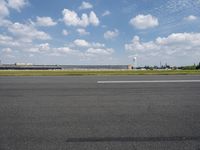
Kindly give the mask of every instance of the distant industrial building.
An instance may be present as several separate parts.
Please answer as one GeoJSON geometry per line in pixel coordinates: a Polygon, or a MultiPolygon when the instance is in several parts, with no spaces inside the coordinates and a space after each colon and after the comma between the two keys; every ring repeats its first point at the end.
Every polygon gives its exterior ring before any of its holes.
{"type": "Polygon", "coordinates": [[[130,70],[134,67],[131,65],[33,65],[29,63],[17,63],[13,64],[0,64],[0,70],[130,70]]]}
{"type": "Polygon", "coordinates": [[[114,70],[126,70],[131,68],[129,66],[131,65],[61,65],[62,70],[63,69],[74,70],[80,70],[78,69],[82,70],[86,69],[91,70],[111,70],[109,69],[114,70]]]}
{"type": "Polygon", "coordinates": [[[63,69],[59,66],[55,65],[32,65],[28,64],[30,65],[24,64],[3,64],[1,65],[0,66],[0,70],[60,70],[63,69]]]}

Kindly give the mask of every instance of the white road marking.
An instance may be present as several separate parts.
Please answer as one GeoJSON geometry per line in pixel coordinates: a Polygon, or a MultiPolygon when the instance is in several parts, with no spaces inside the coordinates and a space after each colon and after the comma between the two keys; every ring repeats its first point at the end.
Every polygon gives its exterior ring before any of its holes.
{"type": "Polygon", "coordinates": [[[191,83],[200,82],[200,80],[141,80],[137,81],[138,80],[134,81],[97,81],[98,84],[113,84],[128,83],[191,83]]]}

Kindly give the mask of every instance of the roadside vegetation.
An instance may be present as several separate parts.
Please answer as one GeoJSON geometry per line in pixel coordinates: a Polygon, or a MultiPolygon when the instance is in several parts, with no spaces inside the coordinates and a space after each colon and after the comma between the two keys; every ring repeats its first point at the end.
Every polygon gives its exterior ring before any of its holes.
{"type": "Polygon", "coordinates": [[[200,75],[200,70],[0,70],[0,76],[74,76],[91,75],[200,75]]]}
{"type": "Polygon", "coordinates": [[[193,70],[200,69],[200,61],[198,65],[195,64],[191,66],[187,66],[179,67],[179,69],[188,70],[193,70]]]}
{"type": "Polygon", "coordinates": [[[188,66],[178,66],[180,67],[175,66],[171,66],[166,64],[159,67],[157,66],[151,66],[137,67],[137,69],[153,70],[161,69],[161,70],[165,69],[163,70],[178,70],[176,69],[181,70],[196,70],[200,69],[200,61],[198,65],[196,65],[196,64],[188,66]]]}

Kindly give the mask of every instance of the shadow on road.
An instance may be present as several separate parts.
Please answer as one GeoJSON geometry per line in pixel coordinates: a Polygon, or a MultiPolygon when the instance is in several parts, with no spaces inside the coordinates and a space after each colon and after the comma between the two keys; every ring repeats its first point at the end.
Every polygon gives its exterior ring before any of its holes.
{"type": "Polygon", "coordinates": [[[174,141],[200,141],[200,136],[174,136],[172,137],[95,137],[79,138],[69,138],[65,141],[68,142],[74,142],[72,143],[77,142],[157,142],[174,141]]]}

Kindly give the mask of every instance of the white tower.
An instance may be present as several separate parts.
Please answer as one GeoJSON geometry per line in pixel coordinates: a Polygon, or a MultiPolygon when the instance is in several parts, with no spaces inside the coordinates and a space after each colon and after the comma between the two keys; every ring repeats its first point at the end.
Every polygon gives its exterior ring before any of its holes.
{"type": "Polygon", "coordinates": [[[133,57],[133,64],[134,62],[133,66],[136,70],[137,66],[137,57],[135,57],[137,56],[133,57]]]}

